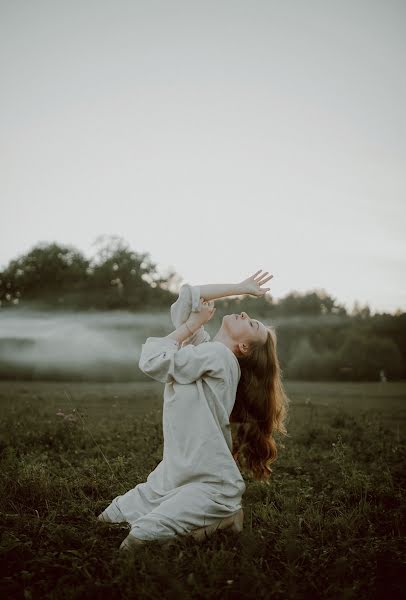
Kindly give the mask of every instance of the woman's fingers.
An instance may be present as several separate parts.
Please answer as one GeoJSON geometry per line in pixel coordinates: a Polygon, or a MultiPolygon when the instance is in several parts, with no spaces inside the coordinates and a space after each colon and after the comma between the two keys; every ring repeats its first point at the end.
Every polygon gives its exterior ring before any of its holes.
{"type": "Polygon", "coordinates": [[[202,298],[201,299],[201,303],[203,304],[211,307],[214,306],[214,300],[207,301],[202,298]]]}
{"type": "Polygon", "coordinates": [[[267,274],[268,276],[269,272],[267,271],[266,271],[262,273],[259,277],[257,281],[260,281],[265,278],[267,274]]]}
{"type": "Polygon", "coordinates": [[[201,299],[201,307],[209,309],[209,319],[213,316],[216,309],[214,306],[214,301],[215,300],[207,301],[202,298],[201,299]]]}
{"type": "Polygon", "coordinates": [[[253,279],[258,283],[261,285],[270,280],[273,276],[274,275],[270,275],[269,277],[266,276],[270,273],[268,271],[264,272],[256,279],[255,278],[261,273],[262,269],[258,271],[253,275],[250,277],[253,279]]]}

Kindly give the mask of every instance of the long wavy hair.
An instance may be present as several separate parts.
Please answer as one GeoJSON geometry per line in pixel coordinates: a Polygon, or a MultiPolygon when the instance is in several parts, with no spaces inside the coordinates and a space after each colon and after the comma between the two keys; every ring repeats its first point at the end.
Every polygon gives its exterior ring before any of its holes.
{"type": "Polygon", "coordinates": [[[243,357],[237,357],[241,368],[241,376],[237,389],[235,404],[230,416],[230,422],[232,426],[233,448],[233,456],[239,466],[246,470],[255,480],[268,480],[272,471],[270,465],[277,460],[278,450],[274,434],[276,433],[287,435],[286,424],[288,405],[290,401],[285,392],[282,381],[282,372],[280,367],[276,349],[277,343],[276,333],[273,327],[269,326],[266,344],[256,342],[252,343],[249,350],[249,354],[243,357]]]}

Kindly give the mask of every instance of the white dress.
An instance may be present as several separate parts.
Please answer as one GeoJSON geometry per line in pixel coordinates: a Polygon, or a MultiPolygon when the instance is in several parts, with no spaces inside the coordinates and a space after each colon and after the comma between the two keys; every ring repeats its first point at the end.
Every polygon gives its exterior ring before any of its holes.
{"type": "MultiPolygon", "coordinates": [[[[210,336],[203,326],[181,344],[172,339],[163,337],[149,337],[143,345],[139,362],[140,369],[152,378],[165,384],[163,408],[163,430],[164,440],[163,459],[149,475],[146,482],[140,483],[123,495],[117,496],[103,512],[114,522],[128,522],[131,526],[130,534],[140,539],[151,540],[173,537],[188,533],[193,529],[212,524],[238,511],[246,486],[232,454],[232,441],[229,417],[234,405],[237,387],[241,373],[239,363],[233,352],[221,342],[210,341],[210,336]]],[[[191,311],[199,311],[200,287],[184,284],[177,300],[170,308],[173,325],[177,328],[188,319],[191,311]]]]}

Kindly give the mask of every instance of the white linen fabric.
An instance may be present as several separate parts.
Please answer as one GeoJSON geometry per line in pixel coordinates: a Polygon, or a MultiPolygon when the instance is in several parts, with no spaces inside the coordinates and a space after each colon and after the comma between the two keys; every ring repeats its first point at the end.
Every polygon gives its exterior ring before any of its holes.
{"type": "MultiPolygon", "coordinates": [[[[238,383],[241,375],[238,359],[230,349],[220,342],[213,341],[203,326],[180,345],[173,339],[162,337],[149,337],[143,345],[139,362],[140,369],[150,377],[165,384],[163,408],[163,430],[164,440],[163,459],[149,475],[146,482],[140,483],[123,495],[117,496],[103,512],[111,521],[131,523],[130,535],[145,540],[163,539],[189,533],[193,529],[211,524],[238,511],[246,486],[232,454],[232,441],[229,417],[234,405],[238,383]]],[[[171,306],[170,313],[173,324],[176,328],[187,320],[191,311],[199,311],[200,287],[184,284],[181,289],[177,301],[171,306]]]]}

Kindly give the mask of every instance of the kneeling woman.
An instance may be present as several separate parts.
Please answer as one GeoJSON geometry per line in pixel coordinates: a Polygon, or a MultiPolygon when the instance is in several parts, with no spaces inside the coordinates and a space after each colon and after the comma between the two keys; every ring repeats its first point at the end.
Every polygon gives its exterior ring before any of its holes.
{"type": "Polygon", "coordinates": [[[197,540],[203,539],[218,529],[241,531],[243,520],[242,499],[246,486],[238,465],[247,470],[257,480],[267,480],[271,474],[270,464],[276,460],[277,450],[273,435],[275,431],[286,434],[285,421],[288,401],[283,388],[276,350],[276,338],[274,330],[243,312],[224,316],[221,327],[212,340],[203,326],[215,313],[212,300],[233,295],[246,294],[261,297],[270,289],[260,287],[273,277],[258,272],[239,284],[229,285],[182,286],[178,299],[171,307],[171,318],[176,330],[165,337],[149,337],[143,345],[139,362],[140,369],[152,378],[164,384],[163,423],[164,444],[163,459],[149,475],[146,482],[140,483],[123,495],[117,496],[99,516],[99,520],[113,523],[128,522],[132,528],[119,549],[126,550],[149,540],[167,541],[190,534],[197,540]],[[232,436],[232,423],[236,430],[232,436]]]}

